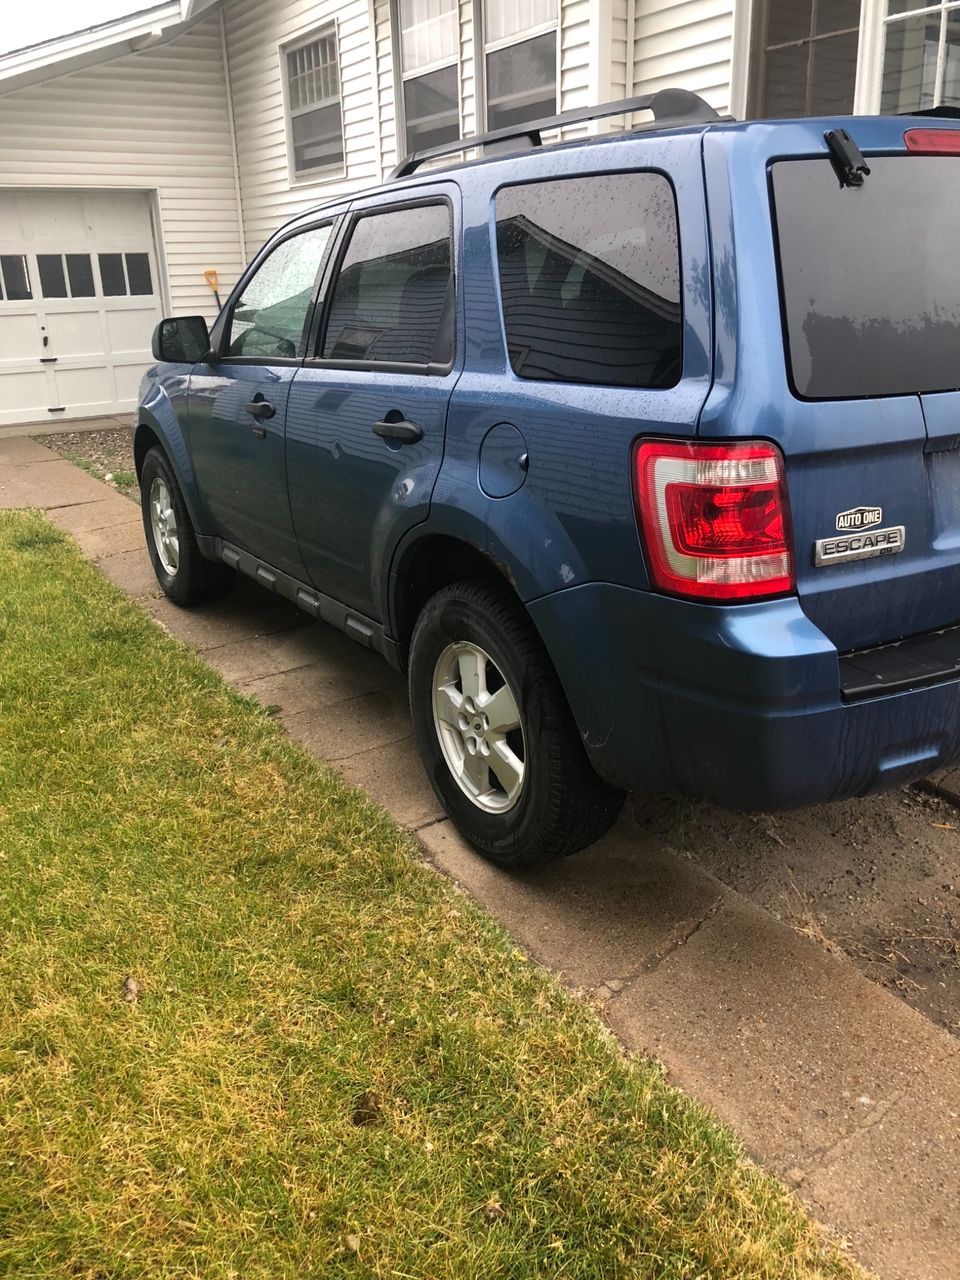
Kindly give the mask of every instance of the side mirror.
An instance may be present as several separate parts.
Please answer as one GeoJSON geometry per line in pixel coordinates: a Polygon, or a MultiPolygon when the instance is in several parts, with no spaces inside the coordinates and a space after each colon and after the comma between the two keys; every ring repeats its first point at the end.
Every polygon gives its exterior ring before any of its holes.
{"type": "Polygon", "coordinates": [[[155,359],[162,362],[183,363],[194,363],[207,355],[210,350],[209,332],[205,319],[201,316],[163,318],[155,329],[152,342],[152,353],[155,359]]]}

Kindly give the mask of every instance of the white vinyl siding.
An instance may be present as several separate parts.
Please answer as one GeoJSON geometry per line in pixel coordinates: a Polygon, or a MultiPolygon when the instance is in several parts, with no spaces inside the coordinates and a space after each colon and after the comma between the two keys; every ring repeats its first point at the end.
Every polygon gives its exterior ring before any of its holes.
{"type": "Polygon", "coordinates": [[[680,87],[701,94],[717,111],[729,110],[734,0],[636,0],[634,30],[633,95],[652,93],[667,87],[680,87]]]}
{"type": "Polygon", "coordinates": [[[214,14],[166,43],[0,96],[0,186],[22,188],[117,188],[155,192],[155,210],[159,217],[160,280],[169,286],[168,306],[179,313],[201,313],[211,320],[217,311],[213,296],[203,277],[204,269],[217,269],[222,292],[232,287],[242,265],[235,181],[221,52],[219,19],[214,14]]]}
{"type": "Polygon", "coordinates": [[[369,0],[321,0],[289,0],[282,4],[275,0],[224,0],[228,60],[232,89],[247,256],[252,256],[269,234],[289,218],[336,195],[378,182],[383,158],[376,126],[379,108],[375,76],[379,60],[375,55],[369,0]],[[314,33],[335,21],[337,30],[344,151],[344,169],[335,176],[320,174],[290,182],[280,51],[310,37],[314,33]]]}

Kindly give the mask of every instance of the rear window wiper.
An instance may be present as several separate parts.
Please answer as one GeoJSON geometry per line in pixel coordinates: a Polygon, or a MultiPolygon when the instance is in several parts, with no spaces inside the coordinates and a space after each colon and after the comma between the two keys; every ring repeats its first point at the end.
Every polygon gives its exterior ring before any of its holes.
{"type": "Polygon", "coordinates": [[[871,172],[856,142],[845,129],[839,128],[825,133],[824,138],[830,151],[830,157],[841,186],[859,187],[863,185],[864,179],[871,172]]]}

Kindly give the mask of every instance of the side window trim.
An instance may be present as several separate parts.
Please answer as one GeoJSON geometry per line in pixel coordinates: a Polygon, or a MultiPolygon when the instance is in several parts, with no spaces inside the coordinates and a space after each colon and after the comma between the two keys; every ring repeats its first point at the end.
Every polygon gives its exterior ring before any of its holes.
{"type": "Polygon", "coordinates": [[[214,353],[216,362],[234,365],[258,365],[264,367],[301,365],[306,352],[310,350],[315,314],[318,310],[317,304],[329,282],[333,248],[339,243],[344,217],[343,212],[322,217],[305,225],[299,225],[288,234],[269,244],[269,251],[261,250],[241,277],[217,321],[217,334],[214,353]],[[266,262],[280,246],[297,236],[317,230],[328,225],[332,229],[321,256],[299,343],[298,353],[295,357],[229,355],[225,349],[230,335],[234,310],[248,286],[266,262]]]}
{"type": "Polygon", "coordinates": [[[345,215],[338,235],[334,253],[328,256],[330,263],[322,305],[317,307],[306,356],[303,361],[305,367],[388,373],[410,373],[428,376],[445,376],[457,368],[460,346],[458,246],[459,227],[454,199],[447,190],[389,202],[352,205],[345,215]],[[450,360],[442,364],[432,363],[424,364],[392,361],[358,360],[324,357],[320,355],[325,337],[334,290],[356,226],[364,217],[418,207],[441,205],[447,206],[450,218],[451,271],[454,294],[454,338],[450,360]]]}

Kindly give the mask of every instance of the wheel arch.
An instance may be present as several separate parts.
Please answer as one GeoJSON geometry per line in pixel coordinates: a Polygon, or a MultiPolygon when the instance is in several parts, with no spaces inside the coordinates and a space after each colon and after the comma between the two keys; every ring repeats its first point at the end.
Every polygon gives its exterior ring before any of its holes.
{"type": "Polygon", "coordinates": [[[133,451],[136,475],[139,483],[146,455],[155,446],[162,451],[173,471],[185,502],[195,533],[202,535],[211,531],[199,492],[186,444],[176,418],[172,428],[167,429],[153,415],[141,411],[133,435],[133,451]]]}
{"type": "Polygon", "coordinates": [[[417,538],[398,551],[391,566],[389,581],[388,616],[391,636],[399,643],[405,666],[410,641],[418,616],[429,599],[443,587],[458,581],[480,581],[506,589],[527,612],[506,564],[497,563],[491,556],[469,541],[446,533],[430,532],[417,538]]]}

